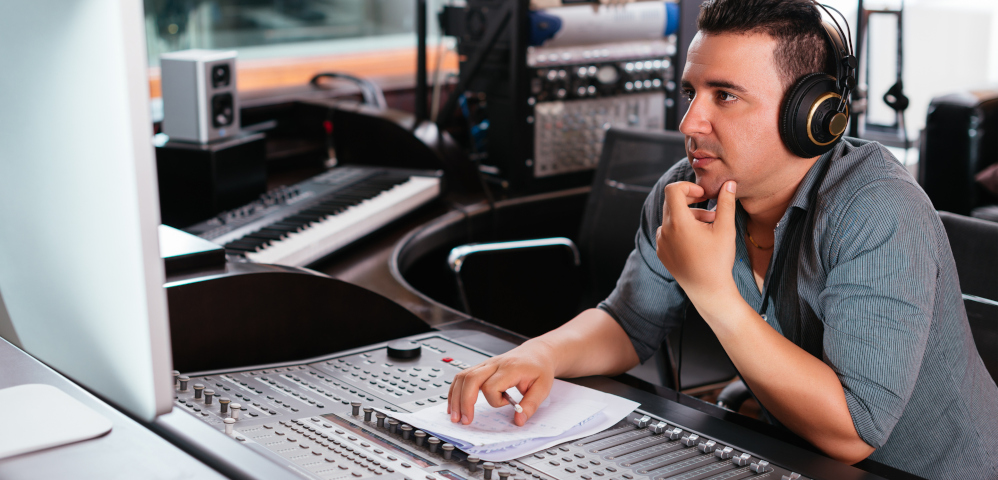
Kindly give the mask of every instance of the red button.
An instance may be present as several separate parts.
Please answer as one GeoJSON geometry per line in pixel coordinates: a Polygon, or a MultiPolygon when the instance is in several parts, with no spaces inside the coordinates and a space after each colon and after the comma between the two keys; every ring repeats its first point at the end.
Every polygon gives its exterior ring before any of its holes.
{"type": "Polygon", "coordinates": [[[445,357],[441,360],[444,362],[445,362],[449,363],[453,361],[453,358],[449,357],[445,357]]]}

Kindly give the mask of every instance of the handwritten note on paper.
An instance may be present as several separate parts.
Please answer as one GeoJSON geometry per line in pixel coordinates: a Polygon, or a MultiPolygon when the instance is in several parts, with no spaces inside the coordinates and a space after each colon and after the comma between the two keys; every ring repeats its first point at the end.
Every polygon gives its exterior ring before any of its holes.
{"type": "MultiPolygon", "coordinates": [[[[501,461],[518,457],[528,453],[603,430],[616,423],[639,405],[635,402],[556,379],[550,394],[537,411],[522,428],[512,423],[514,411],[509,405],[498,408],[491,407],[480,392],[476,403],[474,421],[469,425],[451,423],[445,405],[438,405],[413,413],[392,413],[395,418],[442,438],[464,451],[477,454],[484,460],[501,461]]],[[[514,388],[508,392],[519,402],[521,396],[514,388]]]]}
{"type": "Polygon", "coordinates": [[[513,424],[514,409],[509,406],[494,408],[489,405],[483,394],[479,393],[479,397],[475,407],[474,421],[468,425],[452,423],[446,411],[447,405],[440,405],[412,414],[394,414],[401,420],[452,439],[459,439],[465,444],[477,446],[500,443],[509,444],[531,439],[557,436],[571,428],[591,418],[605,407],[605,403],[588,400],[573,400],[548,397],[532,418],[521,428],[513,424]],[[414,418],[405,418],[410,415],[414,418]]]}

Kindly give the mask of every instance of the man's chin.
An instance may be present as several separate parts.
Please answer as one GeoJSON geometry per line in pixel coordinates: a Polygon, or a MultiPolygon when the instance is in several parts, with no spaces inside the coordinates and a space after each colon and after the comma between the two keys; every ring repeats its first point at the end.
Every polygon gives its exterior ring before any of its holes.
{"type": "Polygon", "coordinates": [[[718,182],[711,179],[703,178],[698,176],[695,183],[704,189],[704,198],[709,199],[717,199],[719,195],[720,189],[724,182],[718,182]]]}

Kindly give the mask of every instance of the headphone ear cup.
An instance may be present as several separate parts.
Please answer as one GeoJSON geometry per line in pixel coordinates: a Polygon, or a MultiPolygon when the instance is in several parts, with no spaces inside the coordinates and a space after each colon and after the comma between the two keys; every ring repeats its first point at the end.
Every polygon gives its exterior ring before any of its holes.
{"type": "Polygon", "coordinates": [[[817,127],[825,125],[834,113],[828,110],[832,99],[837,103],[839,96],[835,87],[835,77],[822,73],[811,73],[798,80],[789,90],[783,101],[779,123],[780,137],[789,150],[796,155],[803,158],[810,158],[823,154],[832,148],[841,134],[830,136],[822,135],[817,140],[813,134],[817,127]],[[814,119],[810,118],[813,105],[824,97],[814,112],[814,119]],[[834,97],[827,98],[828,94],[834,97]],[[807,129],[811,126],[812,132],[807,129]]]}

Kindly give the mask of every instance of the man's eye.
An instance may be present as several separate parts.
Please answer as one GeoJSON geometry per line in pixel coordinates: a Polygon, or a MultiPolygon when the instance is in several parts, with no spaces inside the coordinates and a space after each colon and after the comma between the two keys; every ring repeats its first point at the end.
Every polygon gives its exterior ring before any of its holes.
{"type": "Polygon", "coordinates": [[[695,95],[695,92],[691,90],[684,90],[682,93],[688,101],[692,101],[695,95]]]}
{"type": "Polygon", "coordinates": [[[738,97],[735,96],[727,92],[723,91],[718,91],[718,99],[724,102],[728,102],[736,100],[738,97]]]}

